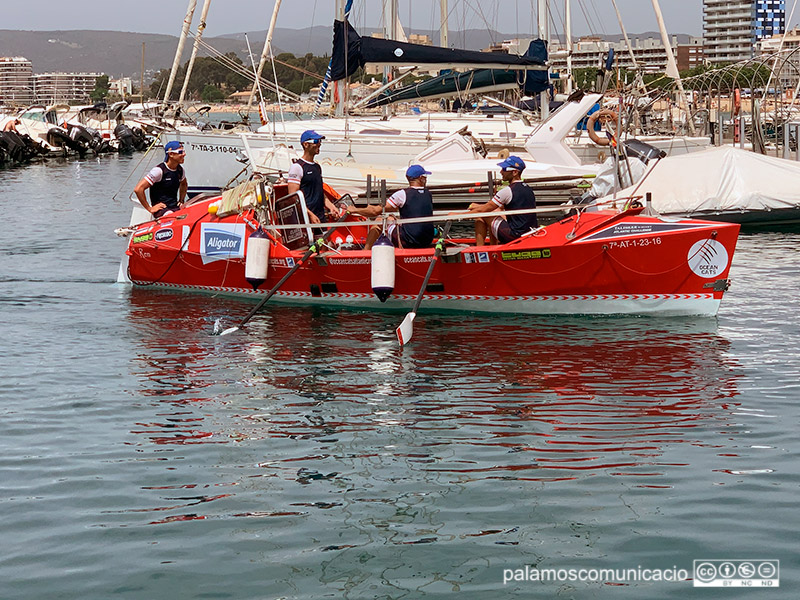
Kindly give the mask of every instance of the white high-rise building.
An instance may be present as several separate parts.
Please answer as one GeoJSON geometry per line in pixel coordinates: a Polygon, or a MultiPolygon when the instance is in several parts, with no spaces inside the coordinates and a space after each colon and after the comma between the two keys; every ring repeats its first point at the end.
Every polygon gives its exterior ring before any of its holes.
{"type": "Polygon", "coordinates": [[[773,35],[785,33],[785,0],[703,0],[704,52],[705,59],[712,64],[739,62],[753,57],[756,42],[773,35]]]}
{"type": "Polygon", "coordinates": [[[23,57],[0,57],[0,104],[17,105],[30,105],[34,99],[32,73],[32,62],[23,57]]]}

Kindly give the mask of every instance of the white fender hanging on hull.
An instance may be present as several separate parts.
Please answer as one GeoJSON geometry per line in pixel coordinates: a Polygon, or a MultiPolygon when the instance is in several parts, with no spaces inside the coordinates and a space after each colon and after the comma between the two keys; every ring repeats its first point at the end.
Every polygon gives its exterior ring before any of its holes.
{"type": "Polygon", "coordinates": [[[252,285],[255,290],[266,281],[268,272],[270,243],[270,239],[264,231],[259,228],[249,236],[246,255],[245,270],[245,279],[252,285]]]}
{"type": "Polygon", "coordinates": [[[382,234],[376,241],[371,250],[371,286],[373,291],[381,302],[385,302],[392,292],[395,284],[395,249],[392,243],[386,235],[382,234]]]}

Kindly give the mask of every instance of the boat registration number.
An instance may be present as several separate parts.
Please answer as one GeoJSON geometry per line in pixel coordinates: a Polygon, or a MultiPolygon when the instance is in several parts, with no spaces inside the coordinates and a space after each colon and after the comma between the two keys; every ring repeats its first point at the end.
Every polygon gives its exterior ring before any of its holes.
{"type": "Polygon", "coordinates": [[[238,148],[234,146],[212,145],[204,144],[190,143],[191,149],[205,152],[222,153],[234,153],[234,154],[238,152],[238,148]]]}
{"type": "Polygon", "coordinates": [[[646,237],[644,238],[639,238],[630,240],[614,241],[607,242],[610,249],[616,248],[645,247],[653,245],[659,245],[663,242],[660,237],[646,237]]]}

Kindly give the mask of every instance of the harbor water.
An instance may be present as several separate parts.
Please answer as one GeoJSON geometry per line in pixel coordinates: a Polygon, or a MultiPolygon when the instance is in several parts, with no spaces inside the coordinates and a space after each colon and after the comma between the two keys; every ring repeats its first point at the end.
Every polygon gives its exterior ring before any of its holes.
{"type": "Polygon", "coordinates": [[[235,324],[253,305],[241,300],[125,287],[114,283],[125,243],[112,229],[128,224],[138,156],[61,161],[0,172],[0,205],[4,219],[0,241],[0,540],[0,599],[118,599],[497,598],[793,598],[800,583],[799,515],[800,311],[800,232],[743,233],[738,245],[728,291],[717,319],[527,317],[420,314],[411,345],[400,351],[393,332],[404,314],[270,305],[244,331],[226,337],[212,336],[214,323],[235,324]],[[779,589],[694,588],[693,562],[715,559],[779,559],[779,589]],[[531,569],[647,569],[689,573],[685,581],[530,580],[531,569]]]}

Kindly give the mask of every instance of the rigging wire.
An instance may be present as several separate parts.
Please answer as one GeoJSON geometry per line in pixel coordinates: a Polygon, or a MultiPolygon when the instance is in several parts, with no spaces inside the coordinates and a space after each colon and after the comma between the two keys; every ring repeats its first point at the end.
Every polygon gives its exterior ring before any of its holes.
{"type": "MultiPolygon", "coordinates": [[[[235,73],[243,77],[249,82],[255,82],[255,75],[244,66],[225,55],[203,40],[199,40],[199,46],[209,53],[211,58],[220,64],[228,68],[235,73]]],[[[267,89],[277,94],[279,93],[285,97],[296,101],[300,100],[299,96],[280,87],[276,89],[273,83],[259,76],[260,83],[267,89]]]]}

